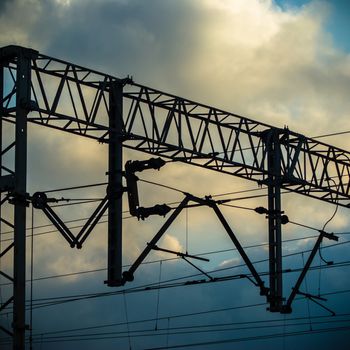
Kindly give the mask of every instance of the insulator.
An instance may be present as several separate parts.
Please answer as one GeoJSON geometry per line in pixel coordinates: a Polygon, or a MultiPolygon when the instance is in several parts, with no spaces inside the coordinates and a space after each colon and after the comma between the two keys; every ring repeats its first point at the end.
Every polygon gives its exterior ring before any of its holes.
{"type": "Polygon", "coordinates": [[[143,161],[137,161],[139,160],[133,161],[128,161],[125,165],[126,174],[127,173],[131,173],[140,172],[144,170],[150,169],[154,169],[158,170],[167,163],[163,159],[159,158],[151,158],[151,159],[143,161]]]}
{"type": "Polygon", "coordinates": [[[261,207],[258,207],[254,209],[256,213],[257,212],[259,214],[267,214],[268,212],[269,211],[265,208],[260,206],[261,207]]]}
{"type": "Polygon", "coordinates": [[[289,219],[287,215],[282,215],[281,218],[281,224],[284,225],[288,223],[289,221],[289,219]]]}
{"type": "Polygon", "coordinates": [[[34,208],[39,209],[43,209],[47,203],[48,199],[45,193],[43,192],[37,192],[33,194],[32,199],[32,204],[34,208]]]}
{"type": "Polygon", "coordinates": [[[123,279],[128,282],[132,282],[134,279],[134,275],[132,273],[128,271],[124,271],[122,275],[123,275],[123,279]]]}
{"type": "Polygon", "coordinates": [[[171,209],[170,207],[165,204],[161,205],[160,206],[159,204],[152,207],[146,207],[148,208],[143,207],[139,207],[137,210],[137,216],[140,220],[140,218],[143,220],[151,215],[156,215],[165,216],[171,209]]]}

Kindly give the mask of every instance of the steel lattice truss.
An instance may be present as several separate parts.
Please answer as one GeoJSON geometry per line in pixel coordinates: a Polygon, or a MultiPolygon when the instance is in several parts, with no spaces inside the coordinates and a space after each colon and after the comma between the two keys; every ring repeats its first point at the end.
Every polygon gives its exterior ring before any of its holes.
{"type": "Polygon", "coordinates": [[[0,48],[0,108],[1,112],[0,129],[0,222],[14,230],[13,241],[0,254],[0,259],[13,250],[13,277],[0,270],[1,275],[13,283],[13,295],[0,306],[0,312],[13,303],[13,332],[0,326],[1,330],[14,338],[14,349],[25,349],[25,331],[26,209],[30,202],[37,209],[41,209],[72,247],[80,248],[104,212],[108,210],[108,259],[107,286],[120,286],[133,279],[133,273],[151,249],[159,249],[156,243],[175,218],[190,200],[199,205],[207,205],[214,210],[254,277],[262,295],[266,296],[270,311],[288,313],[292,311],[291,305],[296,295],[301,293],[300,286],[324,238],[338,240],[335,235],[322,230],[286,303],[283,294],[282,244],[281,225],[289,221],[281,209],[281,188],[344,207],[350,207],[350,152],[326,144],[291,131],[287,128],[281,129],[237,115],[137,84],[129,78],[121,79],[40,54],[36,51],[16,46],[0,48]],[[128,162],[123,172],[123,147],[125,147],[221,172],[266,185],[268,190],[268,209],[262,207],[256,208],[256,212],[267,214],[269,234],[269,286],[266,287],[223,216],[214,202],[208,196],[204,199],[194,197],[188,194],[163,225],[129,270],[122,272],[122,194],[128,192],[129,204],[133,201],[134,215],[144,218],[152,214],[165,215],[170,209],[158,205],[148,208],[139,207],[135,172],[147,169],[158,169],[164,161],[155,159],[141,162],[128,162]],[[85,224],[77,236],[73,235],[61,219],[49,206],[47,196],[42,191],[31,195],[27,193],[27,122],[56,129],[108,144],[108,183],[106,196],[85,224]],[[8,202],[13,206],[10,217],[3,215],[1,207],[8,202]],[[14,124],[13,133],[6,130],[3,122],[14,124]],[[123,187],[123,175],[126,179],[127,187],[123,187]],[[13,158],[12,165],[7,162],[13,158]],[[141,208],[145,213],[139,215],[141,208]]]}
{"type": "MultiPolygon", "coordinates": [[[[270,170],[267,165],[267,152],[272,133],[277,134],[280,150],[281,164],[280,183],[282,188],[332,203],[348,207],[350,203],[350,187],[349,183],[350,165],[350,152],[335,147],[304,136],[286,129],[278,129],[266,124],[212,107],[201,104],[134,83],[129,79],[124,79],[124,142],[122,146],[173,159],[266,184],[270,170]]],[[[31,88],[32,92],[32,112],[27,116],[30,122],[95,139],[101,142],[108,142],[108,96],[110,83],[120,79],[40,54],[31,60],[32,78],[31,88]]],[[[15,62],[9,62],[5,75],[7,94],[4,101],[5,107],[5,119],[15,122],[14,105],[14,98],[16,94],[16,66],[15,62]]]]}

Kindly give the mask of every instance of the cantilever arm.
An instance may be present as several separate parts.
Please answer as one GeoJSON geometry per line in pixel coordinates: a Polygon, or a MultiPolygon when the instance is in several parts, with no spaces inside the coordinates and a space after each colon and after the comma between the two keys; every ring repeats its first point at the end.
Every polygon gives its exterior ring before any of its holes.
{"type": "Polygon", "coordinates": [[[46,202],[41,209],[52,223],[62,235],[70,245],[73,249],[75,247],[76,241],[75,237],[74,236],[69,229],[65,224],[53,210],[46,202]]]}
{"type": "Polygon", "coordinates": [[[62,235],[70,245],[73,249],[75,246],[79,249],[81,248],[83,243],[87,238],[102,216],[108,207],[108,195],[102,200],[93,213],[84,225],[76,237],[70,230],[55,212],[48,204],[48,199],[45,193],[41,192],[37,192],[33,195],[32,200],[33,206],[37,209],[41,209],[52,223],[62,235]]]}
{"type": "Polygon", "coordinates": [[[176,218],[181,212],[187,204],[190,199],[190,195],[186,195],[184,199],[167,220],[153,238],[150,243],[148,243],[146,247],[140,255],[128,270],[123,272],[123,276],[124,282],[131,281],[135,278],[133,277],[134,273],[149,253],[156,245],[159,240],[176,218]]]}
{"type": "Polygon", "coordinates": [[[316,242],[314,247],[311,252],[305,265],[298,279],[294,288],[293,288],[291,293],[287,301],[282,310],[283,313],[291,313],[292,310],[291,305],[295,297],[298,292],[300,295],[299,289],[305,277],[307,272],[310,267],[313,260],[319,248],[324,237],[328,238],[329,239],[338,241],[338,237],[333,234],[326,233],[325,231],[320,231],[320,234],[316,242]]]}
{"type": "Polygon", "coordinates": [[[214,201],[211,206],[214,211],[234,244],[244,261],[248,268],[252,274],[257,284],[260,288],[260,294],[262,295],[266,295],[267,297],[269,289],[265,287],[264,283],[247,255],[244,250],[228,223],[216,204],[214,201]]]}
{"type": "Polygon", "coordinates": [[[154,250],[156,250],[166,252],[172,254],[174,254],[180,257],[185,258],[190,258],[194,259],[208,262],[210,261],[209,259],[186,253],[179,252],[167,249],[161,248],[156,245],[155,245],[151,248],[154,250]]]}

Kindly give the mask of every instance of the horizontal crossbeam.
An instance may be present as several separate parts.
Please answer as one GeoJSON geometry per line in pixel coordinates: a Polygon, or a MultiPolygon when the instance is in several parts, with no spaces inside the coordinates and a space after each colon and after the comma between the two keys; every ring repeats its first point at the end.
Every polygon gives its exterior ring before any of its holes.
{"type": "MultiPolygon", "coordinates": [[[[128,79],[121,79],[48,56],[39,54],[31,59],[32,79],[32,100],[28,107],[31,111],[28,116],[29,122],[57,129],[97,140],[101,142],[109,142],[109,128],[108,119],[109,103],[108,99],[111,83],[116,80],[125,84],[123,95],[124,118],[123,123],[123,146],[162,157],[187,163],[257,182],[266,185],[272,172],[268,168],[267,153],[272,135],[277,133],[281,151],[281,188],[331,203],[346,207],[350,207],[350,152],[285,129],[281,129],[244,117],[135,83],[128,79]]],[[[8,74],[8,85],[16,74],[16,58],[10,55],[5,64],[8,74]]],[[[3,120],[14,122],[13,101],[7,95],[3,120]]],[[[16,89],[14,77],[7,90],[12,92],[16,89]]]]}

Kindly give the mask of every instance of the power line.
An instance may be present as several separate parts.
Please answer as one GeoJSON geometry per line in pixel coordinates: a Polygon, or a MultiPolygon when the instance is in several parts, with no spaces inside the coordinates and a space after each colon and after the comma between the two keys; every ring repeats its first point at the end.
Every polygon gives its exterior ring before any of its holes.
{"type": "MultiPolygon", "coordinates": [[[[239,206],[228,205],[226,206],[230,206],[236,208],[250,210],[254,210],[254,208],[251,208],[239,206]]],[[[306,227],[311,229],[319,231],[318,229],[313,228],[309,226],[304,225],[293,222],[291,223],[298,224],[300,226],[306,227]]],[[[234,200],[239,200],[241,199],[233,198],[235,199],[231,199],[234,200]]],[[[259,197],[257,196],[253,196],[253,198],[259,197]]],[[[177,191],[182,193],[182,191],[178,190],[177,191]]],[[[165,186],[168,188],[169,188],[169,186],[165,186]]],[[[174,188],[170,188],[173,189],[174,191],[174,188]]],[[[153,182],[152,184],[154,184],[153,182]]]]}
{"type": "MultiPolygon", "coordinates": [[[[189,343],[167,346],[157,347],[153,347],[145,350],[152,350],[171,349],[189,347],[195,347],[209,345],[215,345],[229,343],[270,339],[278,338],[286,336],[292,336],[311,335],[325,333],[342,331],[346,331],[350,329],[350,326],[339,326],[337,327],[333,327],[317,329],[310,330],[304,331],[297,331],[285,333],[278,333],[268,334],[256,336],[251,336],[219,340],[202,342],[194,343],[189,343]]],[[[124,338],[128,336],[99,336],[95,337],[74,339],[59,339],[51,340],[39,339],[34,343],[50,343],[79,341],[90,340],[88,341],[97,340],[102,340],[124,338]]],[[[9,344],[9,342],[3,342],[3,344],[9,344]]]]}
{"type": "MultiPolygon", "coordinates": [[[[181,282],[176,282],[176,280],[184,279],[184,277],[165,281],[159,285],[153,283],[141,286],[110,292],[102,292],[86,294],[82,294],[71,296],[54,297],[37,299],[34,307],[35,309],[57,305],[66,303],[79,301],[124,294],[144,292],[153,291],[161,289],[165,289],[198,285],[208,284],[231,281],[240,280],[246,277],[252,277],[249,275],[238,274],[229,276],[217,277],[211,280],[196,280],[181,282]]],[[[326,265],[322,268],[333,268],[350,266],[350,261],[346,261],[338,264],[326,265]]],[[[283,273],[293,273],[302,271],[302,267],[298,269],[286,269],[283,273]]],[[[269,272],[264,272],[259,275],[262,276],[268,276],[269,272]]],[[[312,270],[316,270],[320,268],[319,266],[309,268],[312,270]]]]}
{"type": "MultiPolygon", "coordinates": [[[[168,329],[172,330],[191,329],[213,327],[218,327],[238,325],[250,325],[250,326],[262,323],[271,323],[284,322],[286,318],[282,318],[278,319],[273,320],[269,319],[256,320],[233,322],[216,323],[194,324],[196,325],[187,324],[184,326],[172,327],[168,329]]],[[[124,326],[126,322],[121,322],[117,323],[112,323],[86,327],[74,328],[75,329],[70,328],[65,330],[52,331],[46,332],[36,333],[35,336],[38,336],[54,334],[69,333],[80,331],[96,329],[113,327],[120,326],[124,326]]],[[[330,316],[326,315],[318,316],[311,316],[310,319],[328,319],[324,322],[329,322],[328,318],[329,319],[333,320],[337,318],[346,317],[350,316],[350,313],[343,313],[330,316]]],[[[290,321],[301,321],[308,320],[308,317],[292,317],[287,320],[290,321]]],[[[154,321],[154,318],[149,320],[141,320],[131,321],[128,323],[145,323],[154,321]]],[[[158,330],[165,330],[169,328],[164,329],[159,328],[158,330]]],[[[168,318],[165,317],[161,319],[168,318]]]]}
{"type": "MultiPolygon", "coordinates": [[[[255,188],[257,189],[252,189],[236,191],[212,195],[212,197],[219,197],[229,195],[246,193],[247,192],[259,191],[263,189],[260,188],[255,188]]],[[[84,201],[80,203],[68,203],[56,205],[53,205],[52,208],[78,204],[82,204],[89,203],[96,201],[97,200],[95,200],[88,201],[84,201]]],[[[231,201],[247,199],[251,199],[258,198],[262,196],[264,197],[268,195],[266,194],[263,195],[253,196],[250,197],[236,198],[231,199],[231,201]]],[[[89,219],[88,217],[86,218],[76,219],[72,220],[64,221],[65,224],[80,221],[89,219]]],[[[42,225],[35,227],[34,228],[34,229],[47,227],[52,226],[54,225],[52,224],[45,224],[47,225],[42,225]]],[[[174,205],[179,204],[182,202],[180,201],[175,201],[166,203],[168,205],[174,205]]],[[[163,187],[169,188],[169,186],[153,182],[152,184],[154,184],[163,187]]],[[[6,231],[1,234],[10,234],[15,232],[12,230],[10,231],[6,231]]],[[[177,189],[173,188],[178,192],[184,193],[184,191],[177,189]]],[[[123,214],[130,213],[128,212],[130,211],[126,210],[122,212],[123,214]]],[[[90,187],[95,185],[84,185],[83,187],[87,186],[90,187]]],[[[26,230],[31,230],[31,228],[27,228],[26,230]]],[[[105,217],[108,215],[104,215],[101,217],[105,217]]],[[[52,190],[52,192],[55,191],[59,191],[57,190],[52,190]]],[[[78,186],[77,186],[73,188],[80,187],[78,186]]]]}
{"type": "MultiPolygon", "coordinates": [[[[129,332],[133,338],[154,336],[163,336],[167,334],[172,335],[201,334],[202,333],[227,332],[247,330],[252,330],[251,326],[244,327],[238,323],[236,327],[224,328],[218,328],[215,325],[213,329],[198,329],[196,326],[193,330],[188,327],[179,327],[171,328],[168,330],[174,330],[173,332],[165,333],[168,329],[150,329],[136,330],[127,332],[123,331],[115,332],[117,331],[83,334],[71,334],[65,335],[47,336],[42,338],[43,342],[49,342],[55,340],[59,341],[66,340],[92,340],[96,337],[104,336],[114,336],[111,338],[116,339],[127,338],[129,332]]],[[[344,323],[350,322],[349,318],[344,320],[335,320],[319,321],[313,322],[313,325],[320,325],[334,323],[344,323]]],[[[254,324],[254,330],[259,329],[278,328],[284,326],[280,324],[271,325],[271,324],[258,325],[254,324]]],[[[294,323],[286,323],[286,327],[291,327],[308,325],[308,322],[298,322],[294,323]]],[[[37,338],[41,340],[41,339],[41,335],[37,338]]],[[[33,339],[34,343],[37,339],[33,339]]]]}
{"type": "MultiPolygon", "coordinates": [[[[170,349],[190,347],[193,347],[209,345],[215,345],[229,343],[248,341],[252,341],[278,338],[288,336],[293,336],[310,335],[324,333],[334,332],[341,331],[345,331],[350,329],[350,326],[343,326],[345,327],[324,328],[315,330],[299,331],[284,333],[277,333],[257,336],[253,336],[220,340],[203,342],[195,343],[188,343],[177,345],[169,346],[165,348],[170,349]]],[[[152,347],[145,350],[156,350],[165,349],[164,347],[152,347]]]]}
{"type": "Polygon", "coordinates": [[[350,129],[349,131],[345,131],[332,133],[320,135],[311,137],[311,138],[315,139],[317,138],[321,138],[335,136],[342,135],[350,133],[350,129]]]}
{"type": "Polygon", "coordinates": [[[85,188],[96,187],[105,185],[109,185],[108,184],[107,182],[102,182],[104,183],[99,183],[83,185],[69,187],[54,189],[42,191],[40,192],[49,193],[58,192],[72,190],[81,189],[85,188]]]}
{"type": "MultiPolygon", "coordinates": [[[[50,302],[43,303],[39,305],[36,303],[36,308],[40,307],[52,306],[58,304],[69,302],[102,297],[115,295],[121,293],[132,293],[145,291],[154,290],[158,288],[171,288],[175,287],[193,285],[187,281],[188,282],[175,283],[169,284],[169,283],[198,276],[200,274],[194,274],[196,275],[185,276],[164,281],[162,285],[157,287],[157,283],[149,284],[148,285],[130,288],[129,289],[116,292],[111,292],[93,293],[86,295],[79,295],[60,297],[47,298],[44,300],[50,300],[50,302]],[[166,282],[169,285],[165,285],[166,282]]],[[[218,282],[237,279],[242,279],[241,275],[236,275],[217,279],[213,282],[218,282]]],[[[338,264],[338,263],[328,266],[321,267],[326,268],[341,267],[348,266],[349,262],[345,261],[338,264]]],[[[236,268],[244,266],[244,264],[232,267],[220,269],[212,271],[210,273],[236,268]]],[[[300,269],[296,269],[294,270],[288,269],[283,272],[297,272],[302,270],[300,269]]],[[[335,245],[324,247],[329,248],[339,244],[350,243],[350,242],[342,242],[344,243],[334,244],[335,245]]],[[[286,256],[290,256],[300,254],[300,252],[289,254],[286,256]]],[[[253,263],[268,261],[268,259],[264,259],[253,263]]],[[[311,270],[321,268],[318,266],[310,268],[311,270]]],[[[208,283],[213,281],[207,281],[205,280],[200,283],[208,283]]],[[[268,273],[266,272],[261,275],[268,275],[268,273]]]]}
{"type": "MultiPolygon", "coordinates": [[[[253,341],[265,339],[272,339],[287,336],[313,335],[315,334],[349,330],[350,326],[339,326],[335,327],[332,327],[308,330],[303,330],[299,331],[268,334],[227,339],[218,340],[195,343],[190,343],[180,344],[164,347],[149,348],[149,350],[170,349],[199,346],[210,345],[247,341],[253,341]]],[[[117,333],[118,335],[114,332],[105,333],[72,335],[66,335],[49,337],[43,338],[42,334],[38,334],[38,339],[32,342],[38,343],[41,342],[45,343],[79,341],[90,340],[115,339],[126,338],[127,335],[122,336],[117,333]]],[[[154,333],[152,334],[134,334],[133,337],[139,337],[165,335],[165,333],[154,333]]],[[[313,324],[336,323],[349,322],[350,320],[332,320],[325,322],[316,322],[313,324]]],[[[215,330],[215,332],[222,331],[248,330],[252,330],[252,328],[241,327],[241,328],[228,329],[224,330],[215,330]]],[[[281,327],[281,325],[267,325],[256,328],[264,328],[281,327]]],[[[190,333],[195,333],[193,332],[176,332],[168,334],[174,334],[174,335],[190,333]]],[[[305,325],[303,323],[289,325],[292,326],[305,325]]],[[[7,339],[3,338],[7,344],[7,339]]],[[[208,333],[213,331],[207,331],[208,333]]]]}
{"type": "MultiPolygon", "coordinates": [[[[100,268],[96,269],[79,271],[65,274],[52,275],[40,277],[33,279],[33,281],[39,281],[53,278],[68,277],[83,274],[99,272],[106,271],[106,268],[100,268]]],[[[200,253],[195,255],[200,256],[206,256],[208,255],[224,253],[238,250],[234,247],[234,248],[219,250],[200,253]]],[[[145,265],[150,264],[169,261],[177,260],[181,259],[178,257],[172,257],[174,258],[169,258],[157,260],[147,261],[142,263],[141,265],[145,265]]],[[[319,236],[314,235],[312,236],[306,236],[292,239],[284,240],[283,243],[288,243],[296,241],[308,239],[312,238],[316,238],[319,236]]],[[[263,243],[260,243],[252,245],[244,246],[243,249],[250,249],[257,248],[268,245],[268,241],[263,243]]],[[[128,264],[129,265],[123,265],[123,269],[132,266],[128,264]]],[[[0,284],[0,286],[4,285],[8,285],[12,283],[6,283],[4,284],[0,284]]],[[[197,274],[190,276],[192,277],[197,276],[197,274]]],[[[302,254],[300,252],[292,254],[302,254]]],[[[303,252],[308,252],[311,250],[307,250],[303,252]]],[[[240,267],[246,265],[242,264],[240,267]]],[[[289,256],[288,254],[283,257],[289,256]]],[[[349,241],[345,241],[344,244],[349,241]]],[[[215,270],[210,272],[216,272],[215,270]]],[[[257,261],[253,263],[258,263],[257,261]]],[[[334,245],[328,246],[330,247],[334,245]]],[[[262,261],[268,261],[267,260],[262,261]]],[[[49,231],[52,232],[54,231],[49,231]]]]}
{"type": "MultiPolygon", "coordinates": [[[[256,211],[256,208],[233,205],[226,204],[229,202],[248,199],[253,199],[261,197],[267,197],[267,193],[262,195],[250,196],[237,198],[225,199],[225,203],[218,203],[221,205],[234,208],[247,210],[252,211],[256,211]]],[[[310,226],[295,222],[290,220],[289,223],[296,225],[320,232],[320,229],[310,226]]],[[[65,224],[89,219],[87,218],[82,218],[80,219],[76,219],[64,221],[65,224]]],[[[53,230],[51,231],[34,234],[34,236],[38,236],[49,233],[57,232],[57,230],[53,230]]],[[[44,225],[41,225],[33,228],[36,229],[53,226],[53,224],[48,224],[44,225]]],[[[12,229],[11,231],[7,231],[2,233],[2,235],[15,233],[12,229]]],[[[181,203],[179,201],[167,203],[167,205],[172,205],[181,203]]],[[[83,227],[85,225],[81,225],[77,226],[71,227],[68,229],[74,229],[83,227]]],[[[1,242],[12,241],[12,239],[2,239],[1,242]]],[[[133,216],[127,216],[122,219],[128,219],[133,218],[133,216]]],[[[100,221],[96,224],[106,223],[108,221],[100,221]]],[[[124,214],[130,212],[127,210],[122,212],[124,214]]],[[[25,229],[27,230],[31,230],[31,227],[25,229]]],[[[226,194],[220,194],[220,196],[224,196],[226,194]]],[[[106,218],[106,214],[101,216],[106,218]]],[[[67,205],[66,203],[61,206],[67,205]]],[[[226,193],[231,195],[232,193],[226,193]]],[[[213,196],[219,196],[218,194],[213,196]]],[[[176,208],[170,208],[173,210],[176,208]]],[[[31,236],[27,235],[27,238],[31,236]]],[[[239,193],[239,191],[235,193],[239,193]]]]}

